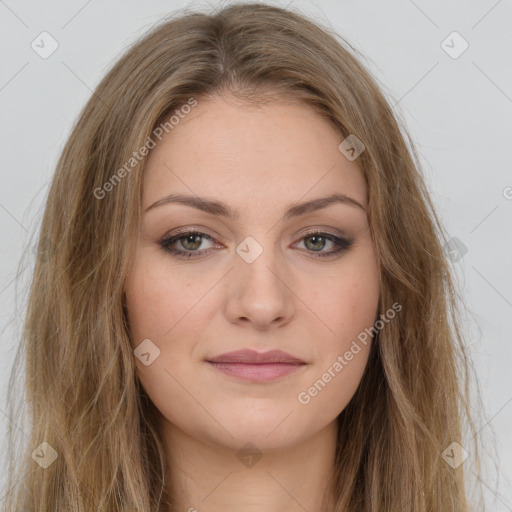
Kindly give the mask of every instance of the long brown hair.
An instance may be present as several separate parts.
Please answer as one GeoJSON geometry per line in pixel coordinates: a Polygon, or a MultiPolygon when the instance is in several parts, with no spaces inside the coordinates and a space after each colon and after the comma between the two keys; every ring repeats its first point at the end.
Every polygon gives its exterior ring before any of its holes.
{"type": "Polygon", "coordinates": [[[30,435],[24,451],[12,455],[10,485],[21,484],[6,497],[7,510],[48,511],[159,511],[173,501],[165,492],[165,454],[154,407],[137,380],[124,304],[123,288],[132,260],[139,222],[145,152],[139,150],[155,138],[155,128],[186,105],[225,91],[258,103],[268,95],[310,104],[340,131],[340,141],[354,134],[366,147],[357,159],[368,185],[370,226],[381,271],[380,312],[397,302],[403,305],[399,321],[390,322],[374,339],[368,364],[355,396],[340,415],[336,462],[337,512],[361,511],[468,512],[463,466],[449,466],[441,455],[454,441],[463,446],[462,422],[466,418],[475,445],[467,448],[476,459],[476,437],[469,410],[468,373],[471,367],[464,346],[457,313],[459,300],[443,248],[446,237],[425,188],[417,152],[373,76],[363,66],[354,47],[331,31],[291,10],[256,3],[228,6],[213,14],[181,12],[160,24],[128,50],[103,79],[81,113],[64,148],[51,184],[40,232],[38,256],[30,288],[21,349],[26,367],[25,398],[30,420],[30,435]],[[34,462],[35,457],[52,455],[48,445],[57,453],[57,459],[45,469],[34,462]]]}

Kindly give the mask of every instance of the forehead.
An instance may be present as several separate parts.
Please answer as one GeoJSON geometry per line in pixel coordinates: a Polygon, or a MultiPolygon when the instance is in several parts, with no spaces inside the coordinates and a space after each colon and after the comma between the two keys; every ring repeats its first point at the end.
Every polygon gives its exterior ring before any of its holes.
{"type": "Polygon", "coordinates": [[[144,207],[167,193],[176,191],[191,194],[214,196],[243,209],[246,204],[272,206],[336,192],[347,194],[366,206],[366,183],[357,162],[349,160],[337,149],[343,137],[337,129],[308,104],[272,101],[257,106],[231,98],[221,96],[199,101],[189,113],[181,115],[178,121],[150,152],[144,176],[144,207]]]}

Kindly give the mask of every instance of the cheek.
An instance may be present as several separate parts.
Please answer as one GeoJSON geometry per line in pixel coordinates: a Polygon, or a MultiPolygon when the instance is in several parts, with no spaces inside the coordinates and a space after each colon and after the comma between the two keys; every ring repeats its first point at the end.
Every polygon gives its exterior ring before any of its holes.
{"type": "Polygon", "coordinates": [[[151,363],[146,365],[135,356],[136,372],[145,390],[157,409],[169,419],[179,421],[182,407],[171,407],[170,404],[181,404],[189,398],[183,391],[183,383],[188,383],[193,377],[190,373],[190,360],[193,347],[190,342],[194,329],[199,328],[197,315],[202,311],[197,307],[198,299],[207,292],[207,283],[189,283],[189,278],[182,273],[169,270],[164,262],[152,260],[147,254],[138,259],[125,284],[125,295],[132,347],[136,349],[144,340],[150,340],[151,363]]]}
{"type": "Polygon", "coordinates": [[[317,293],[313,298],[312,309],[318,312],[323,324],[322,333],[327,334],[316,337],[317,360],[315,366],[315,372],[301,390],[297,398],[301,408],[305,408],[304,413],[315,417],[320,424],[330,421],[344,409],[354,394],[359,384],[367,364],[371,343],[371,330],[377,318],[380,286],[378,268],[373,252],[369,251],[347,262],[342,272],[338,272],[329,279],[328,293],[317,293]]]}
{"type": "Polygon", "coordinates": [[[153,402],[161,411],[165,411],[168,418],[178,419],[181,408],[177,408],[177,418],[175,418],[176,410],[169,410],[169,404],[176,403],[189,398],[183,391],[194,379],[197,346],[204,337],[213,315],[219,310],[211,302],[213,294],[208,293],[219,279],[218,275],[203,276],[199,279],[194,279],[194,273],[181,271],[174,266],[170,268],[166,261],[152,256],[148,251],[140,254],[125,284],[126,307],[132,346],[135,349],[144,341],[157,356],[147,366],[135,356],[136,371],[143,386],[153,402]]]}
{"type": "Polygon", "coordinates": [[[135,266],[125,285],[126,299],[132,342],[135,346],[144,338],[163,340],[171,336],[174,329],[183,320],[187,321],[201,297],[207,293],[207,280],[193,283],[181,273],[167,269],[165,263],[149,261],[143,265],[139,264],[135,266]]]}
{"type": "MultiPolygon", "coordinates": [[[[352,259],[344,266],[324,280],[322,289],[317,288],[315,293],[308,302],[321,321],[322,335],[321,337],[325,345],[322,352],[331,353],[330,346],[340,350],[362,331],[374,323],[377,315],[380,288],[378,268],[371,252],[352,259]]],[[[310,284],[308,277],[304,284],[305,289],[310,284]]]]}

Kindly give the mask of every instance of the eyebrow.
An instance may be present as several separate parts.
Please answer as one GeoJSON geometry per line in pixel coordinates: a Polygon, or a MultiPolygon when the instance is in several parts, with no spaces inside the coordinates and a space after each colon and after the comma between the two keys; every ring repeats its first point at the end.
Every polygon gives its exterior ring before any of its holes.
{"type": "MultiPolygon", "coordinates": [[[[190,206],[213,215],[217,215],[231,219],[238,219],[240,216],[240,210],[231,208],[230,206],[222,202],[202,197],[182,194],[169,194],[149,206],[145,211],[145,213],[159,206],[176,203],[190,206]]],[[[365,212],[367,210],[356,200],[343,194],[333,194],[328,196],[315,199],[306,202],[289,204],[283,218],[285,220],[303,215],[326,207],[332,204],[340,203],[358,208],[365,212]]]]}

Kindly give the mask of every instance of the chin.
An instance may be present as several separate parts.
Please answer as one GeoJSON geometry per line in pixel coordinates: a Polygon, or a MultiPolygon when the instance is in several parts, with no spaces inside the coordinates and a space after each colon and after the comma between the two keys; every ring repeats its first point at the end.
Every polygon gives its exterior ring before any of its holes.
{"type": "Polygon", "coordinates": [[[207,438],[208,444],[218,446],[219,444],[233,449],[238,450],[250,443],[262,451],[271,451],[289,448],[303,441],[315,433],[316,429],[320,430],[323,426],[309,425],[306,419],[298,419],[292,407],[280,410],[276,413],[264,413],[260,412],[251,418],[243,414],[224,418],[219,414],[215,415],[224,428],[220,427],[212,429],[210,423],[203,427],[202,437],[207,438]]]}

